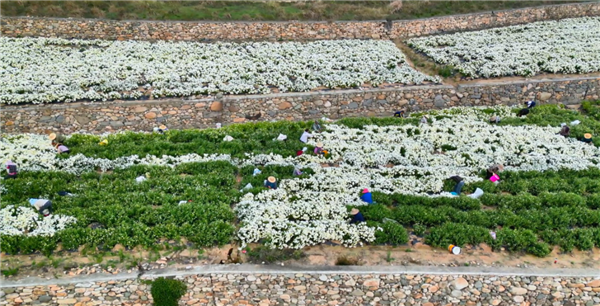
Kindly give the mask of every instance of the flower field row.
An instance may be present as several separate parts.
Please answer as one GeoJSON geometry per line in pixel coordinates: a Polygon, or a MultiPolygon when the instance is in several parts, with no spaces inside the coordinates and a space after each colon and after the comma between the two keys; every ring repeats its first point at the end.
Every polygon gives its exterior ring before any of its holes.
{"type": "MultiPolygon", "coordinates": [[[[118,243],[128,247],[153,245],[162,240],[175,240],[181,237],[200,246],[225,243],[234,238],[243,245],[259,242],[272,247],[298,249],[332,240],[349,247],[369,243],[404,244],[408,240],[407,228],[424,232],[427,243],[441,246],[452,238],[456,244],[487,242],[496,248],[511,245],[510,251],[525,251],[542,257],[556,243],[556,235],[573,236],[572,243],[559,244],[566,250],[576,247],[584,249],[590,244],[578,242],[581,235],[593,239],[600,224],[600,187],[595,178],[599,175],[600,151],[598,147],[557,135],[561,120],[580,119],[581,123],[573,128],[574,135],[598,128],[597,121],[552,105],[534,108],[528,118],[516,118],[512,108],[500,107],[491,109],[459,108],[429,112],[429,123],[419,125],[415,119],[345,119],[325,126],[326,130],[303,143],[296,139],[309,123],[272,123],[248,124],[203,131],[170,131],[164,134],[126,133],[102,136],[74,135],[67,140],[75,155],[57,158],[46,140],[40,136],[25,135],[6,137],[0,143],[0,154],[14,160],[26,171],[21,179],[3,181],[3,209],[9,205],[28,206],[27,197],[49,197],[56,201],[57,215],[75,218],[76,222],[59,231],[48,241],[59,242],[71,249],[83,244],[109,248],[118,243]],[[447,178],[458,174],[466,180],[466,193],[480,187],[486,194],[479,199],[450,196],[447,178]],[[501,174],[502,182],[496,185],[482,179],[481,171],[494,163],[504,163],[507,172],[501,174]],[[331,153],[327,159],[312,154],[294,155],[303,145],[312,148],[319,140],[331,153]],[[348,224],[348,207],[359,207],[368,219],[368,223],[348,224]],[[373,191],[377,205],[367,207],[358,197],[363,187],[373,191]],[[270,175],[278,177],[278,190],[264,190],[261,183],[270,175]],[[69,189],[78,197],[52,197],[57,191],[69,189]],[[503,119],[500,125],[488,124],[490,114],[500,115],[503,119]],[[287,128],[288,142],[276,141],[276,136],[287,128]],[[149,181],[137,184],[134,178],[148,172],[149,181]],[[304,169],[304,175],[292,176],[294,166],[304,169]],[[99,231],[88,227],[94,222],[105,226],[99,231]],[[498,231],[498,239],[491,241],[489,230],[498,231]],[[235,143],[223,141],[224,135],[233,135],[235,143]],[[115,171],[111,174],[100,174],[93,171],[97,169],[115,171]],[[106,147],[98,146],[103,137],[110,139],[106,147]],[[253,177],[254,167],[262,168],[262,174],[253,177]],[[180,207],[177,202],[189,199],[193,201],[180,207]],[[462,231],[462,236],[448,236],[462,231]],[[201,224],[192,230],[188,225],[201,224]],[[234,225],[234,215],[240,223],[234,225]]],[[[2,218],[3,249],[13,253],[52,249],[38,236],[22,236],[8,231],[12,218],[2,218]]]]}
{"type": "Polygon", "coordinates": [[[390,41],[339,40],[304,43],[289,42],[283,43],[227,43],[165,42],[78,40],[69,40],[49,38],[0,38],[0,104],[67,102],[84,100],[137,99],[151,96],[158,97],[176,97],[220,93],[231,94],[246,94],[269,93],[273,87],[281,91],[307,91],[321,87],[334,88],[347,88],[360,87],[367,83],[375,86],[385,83],[418,84],[425,82],[438,82],[439,78],[425,75],[411,68],[406,62],[403,53],[390,41]]]}
{"type": "Polygon", "coordinates": [[[588,73],[600,71],[600,17],[568,19],[556,21],[545,21],[528,24],[470,32],[410,39],[407,44],[418,51],[424,53],[438,63],[451,66],[466,76],[487,78],[513,75],[530,76],[542,73],[588,73]]]}

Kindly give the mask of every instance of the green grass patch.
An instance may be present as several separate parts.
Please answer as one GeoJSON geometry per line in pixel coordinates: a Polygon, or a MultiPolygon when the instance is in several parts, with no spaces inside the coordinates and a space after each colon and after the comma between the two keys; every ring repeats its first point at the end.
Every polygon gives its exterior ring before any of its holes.
{"type": "Polygon", "coordinates": [[[211,1],[3,1],[0,5],[3,16],[68,17],[113,19],[122,20],[227,20],[262,21],[287,20],[383,20],[410,19],[487,11],[519,8],[551,4],[569,3],[572,1],[514,1],[404,1],[400,9],[394,10],[389,1],[323,1],[279,2],[261,1],[251,2],[211,1]]]}

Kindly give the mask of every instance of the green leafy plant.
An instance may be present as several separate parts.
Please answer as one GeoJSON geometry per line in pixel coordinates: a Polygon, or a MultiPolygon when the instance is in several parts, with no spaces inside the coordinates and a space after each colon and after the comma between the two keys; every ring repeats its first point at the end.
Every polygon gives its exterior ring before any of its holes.
{"type": "Polygon", "coordinates": [[[187,289],[186,284],[178,280],[160,277],[152,282],[151,293],[154,301],[154,305],[159,306],[178,306],[178,300],[186,293],[187,289]]]}

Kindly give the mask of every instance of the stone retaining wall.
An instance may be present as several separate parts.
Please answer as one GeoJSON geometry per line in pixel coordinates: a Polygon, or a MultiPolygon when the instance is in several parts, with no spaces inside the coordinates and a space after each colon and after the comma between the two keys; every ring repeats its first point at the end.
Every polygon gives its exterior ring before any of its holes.
{"type": "Polygon", "coordinates": [[[331,91],[245,96],[227,96],[219,98],[176,100],[121,101],[84,103],[69,103],[38,105],[3,105],[0,115],[0,125],[3,133],[19,133],[23,132],[42,133],[50,131],[60,131],[64,133],[83,132],[100,133],[119,130],[143,130],[150,131],[153,127],[164,124],[173,129],[214,127],[216,123],[226,124],[248,122],[247,116],[261,114],[260,121],[269,120],[311,120],[325,116],[333,119],[356,116],[390,116],[397,110],[415,111],[456,106],[472,106],[515,105],[534,98],[541,103],[553,103],[576,104],[585,99],[600,99],[600,76],[579,78],[476,84],[465,84],[455,87],[447,85],[414,86],[386,89],[331,91]]]}
{"type": "Polygon", "coordinates": [[[30,18],[24,17],[2,17],[0,21],[2,35],[11,37],[30,36],[95,39],[124,40],[132,39],[139,40],[264,40],[308,40],[331,39],[391,39],[472,30],[527,23],[536,21],[588,16],[600,16],[600,2],[544,6],[511,10],[448,16],[414,20],[347,22],[300,22],[296,21],[276,22],[192,22],[148,21],[123,21],[92,19],[30,18]]]}
{"type": "MultiPolygon", "coordinates": [[[[206,274],[188,276],[181,278],[188,286],[187,292],[178,305],[257,305],[261,306],[278,305],[419,305],[425,306],[442,305],[594,305],[600,304],[600,280],[591,278],[553,277],[512,277],[421,275],[391,274],[386,275],[312,274],[206,274]]],[[[126,305],[139,306],[152,304],[150,286],[135,279],[103,282],[9,288],[0,289],[0,305],[75,305],[79,306],[98,305],[126,305]]]]}

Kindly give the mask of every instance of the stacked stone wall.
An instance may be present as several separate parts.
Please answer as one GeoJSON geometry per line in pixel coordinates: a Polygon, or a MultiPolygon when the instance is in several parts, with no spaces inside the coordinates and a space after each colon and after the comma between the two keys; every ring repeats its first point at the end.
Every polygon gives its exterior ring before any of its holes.
{"type": "Polygon", "coordinates": [[[390,116],[397,110],[404,109],[410,112],[457,106],[478,106],[515,105],[534,98],[541,104],[550,103],[576,104],[584,100],[600,100],[600,76],[590,77],[546,80],[493,83],[449,85],[413,86],[386,89],[348,90],[245,96],[229,96],[199,99],[155,100],[67,103],[39,105],[3,105],[0,114],[0,125],[3,133],[19,133],[23,132],[44,133],[51,131],[60,131],[65,133],[84,132],[99,133],[122,130],[148,131],[162,123],[173,129],[214,127],[216,123],[231,124],[252,121],[246,118],[261,113],[259,121],[284,120],[310,120],[326,117],[333,119],[360,116],[390,116]]]}
{"type": "Polygon", "coordinates": [[[127,40],[209,41],[238,40],[269,40],[274,41],[299,40],[346,39],[393,39],[480,29],[528,23],[537,21],[589,16],[600,16],[600,2],[589,2],[547,6],[459,15],[446,16],[423,19],[386,21],[310,22],[289,21],[279,22],[194,22],[172,21],[123,21],[96,19],[30,18],[24,17],[2,17],[0,22],[2,36],[19,37],[23,36],[92,39],[127,40]]]}
{"type": "MultiPolygon", "coordinates": [[[[178,277],[187,284],[188,289],[178,305],[256,305],[260,306],[281,305],[417,305],[427,306],[440,305],[594,305],[600,304],[600,280],[587,277],[489,276],[472,276],[392,274],[355,275],[339,273],[335,274],[209,274],[178,277]]],[[[139,306],[153,304],[149,286],[138,279],[98,282],[80,282],[68,285],[26,286],[10,288],[0,288],[0,305],[74,305],[78,306],[99,305],[124,305],[139,306]]]]}

